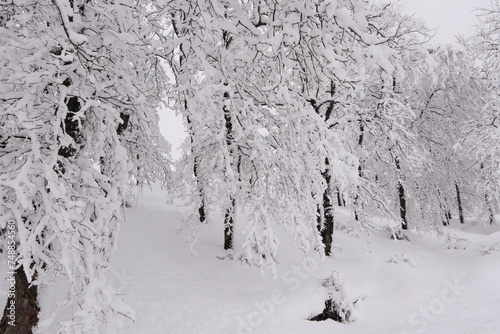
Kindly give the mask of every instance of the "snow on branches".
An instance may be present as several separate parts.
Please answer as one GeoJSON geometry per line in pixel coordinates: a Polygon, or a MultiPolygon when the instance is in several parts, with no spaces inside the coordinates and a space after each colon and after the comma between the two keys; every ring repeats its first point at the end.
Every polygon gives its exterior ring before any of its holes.
{"type": "Polygon", "coordinates": [[[118,314],[133,318],[133,312],[119,300],[109,282],[109,259],[114,249],[122,215],[122,203],[130,173],[143,182],[152,165],[164,165],[164,160],[148,163],[149,156],[140,156],[142,152],[163,157],[168,149],[154,137],[157,130],[156,108],[164,91],[163,74],[151,47],[154,30],[152,22],[161,12],[149,13],[154,6],[126,0],[119,3],[57,0],[53,1],[25,1],[21,4],[5,5],[10,14],[3,16],[0,28],[0,67],[0,152],[0,190],[1,194],[0,215],[3,219],[16,219],[19,238],[19,262],[32,284],[40,285],[49,282],[56,276],[64,276],[69,280],[68,303],[73,309],[72,318],[63,324],[62,331],[74,333],[98,332],[103,325],[112,326],[112,318],[118,314]]]}

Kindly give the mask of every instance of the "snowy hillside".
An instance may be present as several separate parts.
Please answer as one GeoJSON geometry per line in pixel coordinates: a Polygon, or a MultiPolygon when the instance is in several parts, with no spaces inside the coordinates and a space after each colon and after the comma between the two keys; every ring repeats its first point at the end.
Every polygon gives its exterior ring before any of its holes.
{"type": "MultiPolygon", "coordinates": [[[[236,260],[220,260],[216,256],[223,254],[221,224],[209,224],[193,247],[194,255],[186,241],[187,232],[178,232],[183,218],[182,210],[166,203],[166,195],[158,190],[151,192],[145,189],[144,196],[136,206],[127,210],[128,221],[122,225],[118,247],[112,261],[115,270],[120,273],[126,285],[123,298],[136,312],[136,322],[125,321],[122,334],[189,333],[232,334],[263,333],[270,334],[338,333],[411,334],[415,333],[500,334],[500,226],[466,226],[467,231],[458,230],[456,221],[439,238],[430,234],[411,234],[412,242],[390,240],[385,232],[368,232],[348,227],[349,213],[342,209],[337,209],[337,226],[341,226],[334,234],[334,246],[333,256],[322,261],[312,255],[300,256],[283,234],[281,240],[277,278],[274,282],[269,275],[261,276],[259,271],[236,260]],[[344,324],[330,320],[319,322],[306,320],[322,311],[327,292],[320,282],[336,270],[345,283],[346,299],[358,300],[354,314],[356,321],[344,324]]],[[[56,331],[58,319],[66,314],[64,307],[56,307],[54,303],[59,297],[57,285],[42,292],[42,308],[52,316],[52,322],[42,332],[48,334],[56,331]]]]}

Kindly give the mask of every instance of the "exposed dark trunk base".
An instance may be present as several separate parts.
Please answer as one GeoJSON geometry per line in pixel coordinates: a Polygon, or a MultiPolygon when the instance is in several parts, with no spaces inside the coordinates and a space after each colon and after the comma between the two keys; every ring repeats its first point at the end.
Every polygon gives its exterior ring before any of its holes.
{"type": "Polygon", "coordinates": [[[392,240],[406,241],[410,241],[409,237],[400,230],[398,231],[393,231],[395,232],[391,233],[390,238],[392,240]]]}
{"type": "Polygon", "coordinates": [[[459,214],[459,220],[461,224],[464,224],[464,219],[462,203],[461,198],[461,194],[460,189],[458,183],[455,183],[456,189],[457,198],[457,202],[459,214]]]}
{"type": "Polygon", "coordinates": [[[330,299],[325,301],[325,307],[322,313],[315,316],[309,319],[311,321],[324,321],[328,319],[331,319],[338,322],[347,322],[351,315],[349,311],[343,310],[339,310],[340,307],[330,299]]]}
{"type": "Polygon", "coordinates": [[[233,248],[233,235],[234,217],[235,201],[236,200],[232,199],[230,208],[226,210],[224,221],[224,249],[227,250],[232,250],[233,248]]]}
{"type": "Polygon", "coordinates": [[[494,222],[494,212],[492,207],[490,203],[488,194],[485,194],[485,201],[488,208],[489,215],[488,220],[490,225],[492,225],[494,222]]]}
{"type": "Polygon", "coordinates": [[[13,277],[15,280],[15,298],[8,298],[7,303],[5,307],[3,316],[0,322],[0,333],[5,334],[28,334],[32,333],[32,329],[38,324],[38,316],[40,309],[37,302],[38,291],[37,290],[37,286],[29,284],[23,269],[18,267],[13,277]]]}
{"type": "Polygon", "coordinates": [[[333,241],[334,221],[333,215],[331,211],[331,205],[329,208],[327,207],[324,208],[325,212],[323,223],[323,227],[321,231],[322,240],[324,245],[324,251],[326,256],[330,256],[331,254],[331,250],[333,241]]]}
{"type": "Polygon", "coordinates": [[[443,224],[444,226],[448,226],[450,225],[451,217],[451,213],[448,209],[445,213],[445,220],[443,220],[443,224]]]}
{"type": "MultiPolygon", "coordinates": [[[[206,220],[205,208],[203,196],[203,189],[200,182],[198,169],[199,161],[198,157],[196,156],[195,155],[194,149],[192,147],[191,152],[195,158],[194,157],[193,171],[195,182],[198,189],[198,192],[201,198],[201,203],[198,209],[198,216],[200,223],[204,223],[206,220]]],[[[192,128],[191,121],[189,117],[187,117],[187,120],[190,131],[191,143],[193,146],[194,142],[194,131],[192,128]]],[[[184,100],[185,108],[187,108],[187,102],[185,101],[184,100]]]]}
{"type": "Polygon", "coordinates": [[[198,209],[199,219],[200,223],[204,223],[206,220],[206,216],[204,206],[202,203],[198,209]]]}
{"type": "Polygon", "coordinates": [[[359,215],[356,209],[354,209],[354,215],[355,221],[359,221],[359,215]]]}
{"type": "Polygon", "coordinates": [[[337,187],[337,202],[339,207],[345,207],[345,202],[339,189],[337,187]]]}
{"type": "MultiPolygon", "coordinates": [[[[196,156],[194,159],[193,172],[196,184],[197,184],[198,191],[201,198],[201,203],[198,209],[198,216],[200,223],[204,223],[206,220],[205,208],[204,203],[203,196],[203,192],[202,188],[200,184],[198,168],[198,160],[199,160],[196,156]]],[[[191,143],[195,142],[194,141],[191,135],[191,143]]],[[[191,122],[188,116],[188,125],[191,122]]]]}
{"type": "Polygon", "coordinates": [[[444,220],[443,218],[442,221],[443,226],[449,226],[450,224],[450,219],[448,215],[448,212],[445,212],[444,216],[444,220]]]}
{"type": "MultiPolygon", "coordinates": [[[[322,237],[322,241],[324,246],[324,251],[326,256],[329,256],[331,253],[332,244],[333,240],[334,222],[333,207],[333,202],[331,196],[331,190],[333,189],[331,183],[331,177],[328,170],[322,173],[323,176],[327,185],[327,187],[323,194],[323,209],[318,218],[318,225],[322,237]]],[[[330,165],[328,159],[326,159],[326,166],[330,165]]]]}
{"type": "MultiPolygon", "coordinates": [[[[406,203],[405,190],[401,180],[399,180],[398,183],[398,195],[400,207],[400,216],[402,220],[402,224],[401,227],[404,231],[408,229],[408,225],[406,213],[407,213],[406,203]]],[[[396,168],[398,172],[398,176],[401,177],[400,174],[401,167],[400,166],[399,160],[397,157],[395,161],[396,165],[396,168]]]]}

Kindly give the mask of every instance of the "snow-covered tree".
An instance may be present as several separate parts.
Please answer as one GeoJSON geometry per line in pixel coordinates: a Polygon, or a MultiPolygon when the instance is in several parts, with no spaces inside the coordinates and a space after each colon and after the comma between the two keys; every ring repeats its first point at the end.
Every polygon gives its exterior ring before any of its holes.
{"type": "Polygon", "coordinates": [[[489,217],[489,221],[493,222],[495,211],[500,210],[500,61],[499,57],[500,43],[500,1],[492,0],[489,7],[480,9],[478,15],[479,23],[476,29],[476,34],[468,40],[462,40],[468,51],[476,57],[478,67],[481,71],[481,78],[483,82],[483,87],[481,92],[482,102],[481,118],[478,124],[472,125],[469,130],[475,144],[469,151],[478,158],[481,178],[477,181],[478,190],[484,194],[484,204],[489,217]]]}
{"type": "Polygon", "coordinates": [[[472,134],[481,121],[486,88],[473,65],[472,60],[461,47],[443,46],[432,48],[423,45],[399,52],[394,79],[387,78],[385,82],[392,82],[393,89],[385,90],[371,86],[369,90],[375,98],[367,99],[369,108],[363,111],[365,148],[376,154],[365,154],[366,175],[380,185],[382,193],[390,194],[390,189],[399,196],[387,196],[388,202],[397,203],[392,207],[395,215],[399,210],[401,219],[405,218],[415,227],[431,226],[437,227],[443,223],[448,225],[452,212],[456,213],[463,223],[467,206],[470,213],[481,202],[475,186],[479,180],[480,170],[478,160],[471,152],[477,145],[477,137],[472,134]],[[388,168],[394,172],[388,174],[388,168]]]}
{"type": "MultiPolygon", "coordinates": [[[[380,14],[374,16],[371,24],[379,36],[385,37],[385,49],[390,63],[376,61],[366,67],[366,79],[355,98],[350,101],[340,129],[344,135],[344,141],[352,153],[358,157],[360,182],[353,201],[355,220],[365,223],[367,218],[365,211],[375,209],[387,216],[401,220],[402,229],[408,228],[407,187],[407,175],[417,172],[421,165],[421,151],[411,127],[415,114],[405,99],[405,92],[401,90],[409,73],[405,73],[412,65],[407,55],[417,53],[421,46],[429,37],[428,30],[421,24],[402,14],[398,6],[380,4],[376,7],[380,14]]],[[[381,58],[380,54],[369,54],[374,59],[381,58]]]]}
{"type": "Polygon", "coordinates": [[[61,324],[61,332],[80,333],[98,333],[106,327],[110,333],[114,326],[113,318],[118,314],[133,318],[133,312],[122,302],[110,284],[110,256],[114,250],[122,214],[122,203],[129,177],[139,181],[163,177],[162,165],[167,147],[158,140],[156,111],[163,89],[164,75],[153,48],[160,29],[161,10],[154,2],[106,1],[95,2],[74,0],[34,1],[4,3],[0,8],[0,68],[0,191],[1,195],[0,212],[1,221],[15,220],[16,225],[17,267],[15,271],[17,312],[16,326],[8,325],[5,312],[0,331],[7,333],[28,333],[37,323],[37,287],[50,283],[57,277],[65,277],[69,282],[67,300],[71,318],[61,324]]]}
{"type": "MultiPolygon", "coordinates": [[[[314,238],[318,234],[315,229],[317,200],[311,194],[322,194],[324,185],[316,166],[321,163],[313,152],[325,148],[325,128],[316,128],[322,124],[307,103],[285,104],[282,95],[278,99],[272,85],[279,81],[282,74],[278,63],[259,51],[260,46],[251,40],[258,37],[265,38],[255,27],[253,33],[258,33],[257,37],[246,32],[244,26],[237,26],[250,15],[240,7],[232,10],[226,8],[224,16],[219,14],[215,4],[193,3],[190,8],[174,16],[174,24],[180,41],[179,54],[173,56],[173,68],[176,75],[178,91],[181,95],[178,108],[184,113],[191,137],[184,166],[186,172],[193,192],[195,215],[199,213],[199,195],[201,182],[205,205],[218,206],[225,216],[225,249],[232,248],[232,227],[238,207],[256,213],[249,216],[243,255],[244,260],[261,267],[274,265],[277,240],[271,224],[278,221],[295,236],[302,247],[311,248],[309,238],[314,238]],[[186,12],[204,14],[203,18],[195,21],[185,16],[186,12]],[[188,48],[193,44],[197,45],[197,53],[188,48]]],[[[289,95],[285,87],[279,94],[289,95]]]]}
{"type": "Polygon", "coordinates": [[[251,212],[246,229],[242,257],[252,264],[273,266],[277,242],[272,226],[276,223],[288,230],[305,250],[313,248],[329,254],[333,229],[333,191],[339,188],[348,197],[350,189],[355,189],[358,181],[357,159],[345,149],[340,125],[352,111],[353,104],[361,94],[368,75],[367,67],[377,67],[390,74],[393,68],[388,59],[391,53],[391,41],[413,29],[402,25],[384,34],[376,18],[385,15],[387,7],[377,7],[366,1],[340,1],[336,2],[298,1],[275,2],[257,1],[234,2],[230,1],[183,1],[173,6],[179,10],[171,17],[178,48],[172,53],[171,62],[176,79],[177,108],[184,116],[190,136],[182,165],[179,169],[186,177],[194,221],[202,221],[200,208],[219,207],[225,217],[225,248],[232,248],[232,228],[238,208],[251,212]]]}

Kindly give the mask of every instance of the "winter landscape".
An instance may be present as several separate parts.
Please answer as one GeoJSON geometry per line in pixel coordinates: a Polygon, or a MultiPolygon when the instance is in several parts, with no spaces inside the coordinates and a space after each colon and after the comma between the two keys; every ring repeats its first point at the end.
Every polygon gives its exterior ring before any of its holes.
{"type": "Polygon", "coordinates": [[[1,334],[108,333],[312,334],[327,333],[364,334],[500,334],[500,19],[500,2],[495,0],[476,10],[477,21],[471,36],[459,36],[451,43],[433,43],[434,31],[397,2],[366,0],[152,0],[95,1],[87,0],[12,0],[0,2],[0,305],[5,307],[0,324],[1,334]],[[182,136],[180,148],[171,138],[182,136]]]}

